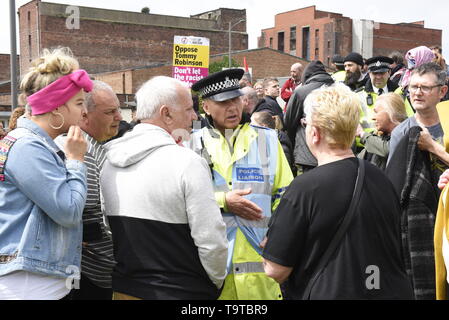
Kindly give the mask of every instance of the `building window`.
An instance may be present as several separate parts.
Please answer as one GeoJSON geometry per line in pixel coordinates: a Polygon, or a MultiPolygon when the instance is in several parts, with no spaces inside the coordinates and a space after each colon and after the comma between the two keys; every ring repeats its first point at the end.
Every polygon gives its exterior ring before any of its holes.
{"type": "Polygon", "coordinates": [[[278,50],[283,52],[285,47],[284,43],[285,39],[284,32],[278,32],[278,43],[277,50],[278,50]]]}
{"type": "Polygon", "coordinates": [[[319,57],[319,48],[315,48],[315,60],[320,60],[319,57]]]}
{"type": "Polygon", "coordinates": [[[309,55],[310,49],[310,27],[303,27],[302,32],[302,58],[307,59],[305,60],[310,60],[310,53],[309,55]]]}
{"type": "Polygon", "coordinates": [[[31,13],[29,10],[27,13],[27,21],[28,29],[32,28],[31,27],[31,13]]]}
{"type": "Polygon", "coordinates": [[[290,53],[294,55],[296,55],[296,26],[290,28],[290,53]]]}
{"type": "Polygon", "coordinates": [[[28,39],[29,53],[29,60],[31,63],[32,59],[32,39],[31,35],[28,35],[28,39]]]}
{"type": "Polygon", "coordinates": [[[273,48],[273,39],[274,38],[270,37],[269,42],[269,47],[272,48],[273,48]]]}

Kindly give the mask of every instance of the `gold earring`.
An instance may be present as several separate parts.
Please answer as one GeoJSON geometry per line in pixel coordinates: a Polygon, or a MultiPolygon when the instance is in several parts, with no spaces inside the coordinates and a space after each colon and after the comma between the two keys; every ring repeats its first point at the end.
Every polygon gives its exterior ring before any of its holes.
{"type": "Polygon", "coordinates": [[[49,120],[49,123],[48,123],[51,128],[55,130],[58,130],[62,128],[65,122],[65,120],[62,114],[58,112],[56,112],[51,116],[56,115],[57,115],[61,117],[62,121],[62,123],[58,126],[53,126],[51,122],[51,120],[49,120]]]}

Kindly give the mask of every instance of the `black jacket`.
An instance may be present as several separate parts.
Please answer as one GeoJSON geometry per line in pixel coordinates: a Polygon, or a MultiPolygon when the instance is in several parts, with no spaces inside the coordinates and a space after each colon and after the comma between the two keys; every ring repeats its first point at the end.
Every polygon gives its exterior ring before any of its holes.
{"type": "Polygon", "coordinates": [[[270,113],[273,116],[279,116],[282,121],[283,117],[283,111],[282,109],[276,100],[276,99],[270,96],[265,96],[263,100],[256,106],[253,112],[252,113],[265,111],[270,113]]]}
{"type": "Polygon", "coordinates": [[[289,101],[284,119],[284,127],[294,147],[294,158],[296,164],[311,166],[317,166],[317,161],[308,148],[306,144],[305,135],[305,130],[300,125],[300,119],[304,117],[304,102],[308,94],[314,90],[326,85],[332,85],[334,82],[333,78],[327,73],[323,64],[319,61],[313,61],[305,68],[303,75],[303,86],[297,87],[295,91],[292,95],[289,101]]]}
{"type": "Polygon", "coordinates": [[[403,254],[407,272],[411,278],[415,293],[415,298],[419,300],[428,299],[435,300],[435,276],[434,253],[434,227],[440,192],[437,187],[436,175],[431,163],[429,153],[418,149],[417,143],[421,131],[421,127],[412,127],[407,135],[402,138],[389,161],[385,174],[390,178],[399,197],[402,211],[401,226],[403,254]]]}

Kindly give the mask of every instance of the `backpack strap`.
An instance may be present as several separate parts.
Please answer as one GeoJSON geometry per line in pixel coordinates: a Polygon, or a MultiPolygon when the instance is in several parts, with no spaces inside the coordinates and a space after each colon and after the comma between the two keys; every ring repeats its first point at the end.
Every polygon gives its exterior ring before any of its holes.
{"type": "Polygon", "coordinates": [[[316,272],[309,282],[304,293],[303,298],[306,300],[310,299],[310,295],[313,287],[316,281],[320,276],[325,268],[326,268],[329,261],[332,256],[341,243],[343,237],[346,233],[353,219],[357,212],[357,209],[361,194],[364,182],[365,174],[365,160],[358,159],[359,164],[358,173],[356,181],[352,199],[344,218],[337,231],[330,242],[329,246],[321,258],[318,264],[316,272]]]}

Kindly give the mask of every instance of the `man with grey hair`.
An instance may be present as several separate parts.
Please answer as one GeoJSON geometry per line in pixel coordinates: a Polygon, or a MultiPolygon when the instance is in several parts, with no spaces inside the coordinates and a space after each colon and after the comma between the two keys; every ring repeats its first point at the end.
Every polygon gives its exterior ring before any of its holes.
{"type": "Polygon", "coordinates": [[[83,213],[83,240],[82,247],[81,280],[79,288],[71,291],[70,298],[74,300],[112,300],[112,271],[114,266],[113,249],[111,233],[104,221],[104,215],[101,202],[99,179],[101,170],[105,160],[105,151],[102,144],[117,134],[120,122],[122,118],[119,107],[119,100],[109,85],[101,81],[94,80],[92,91],[86,94],[86,106],[87,112],[83,112],[79,126],[84,132],[88,147],[84,160],[87,167],[87,199],[83,213]]]}
{"type": "Polygon", "coordinates": [[[245,87],[239,90],[244,94],[242,97],[243,107],[243,111],[248,114],[251,115],[255,109],[258,104],[264,100],[259,100],[257,93],[255,89],[251,87],[245,87]]]}
{"type": "Polygon", "coordinates": [[[288,104],[290,98],[293,93],[297,87],[301,84],[301,80],[303,69],[303,67],[301,63],[296,63],[291,66],[290,75],[290,77],[284,84],[281,90],[281,98],[288,104]]]}
{"type": "Polygon", "coordinates": [[[112,276],[115,300],[156,299],[217,299],[226,274],[227,243],[226,228],[219,208],[215,200],[209,165],[197,153],[178,145],[192,130],[192,121],[197,119],[189,89],[177,79],[160,76],[149,80],[137,92],[137,119],[141,121],[132,131],[106,145],[107,158],[100,177],[105,203],[105,209],[114,237],[114,250],[117,263],[112,276]]]}
{"type": "Polygon", "coordinates": [[[439,178],[447,166],[427,148],[420,149],[420,138],[426,137],[431,138],[443,145],[444,133],[437,107],[437,105],[447,92],[448,88],[445,84],[446,72],[438,65],[434,63],[426,63],[413,70],[410,80],[409,88],[411,101],[416,114],[404,121],[392,131],[390,143],[390,151],[387,166],[386,173],[392,182],[401,201],[402,217],[401,226],[404,261],[413,285],[416,300],[435,299],[436,290],[435,285],[435,271],[434,240],[435,222],[440,194],[437,184],[439,178]]]}

